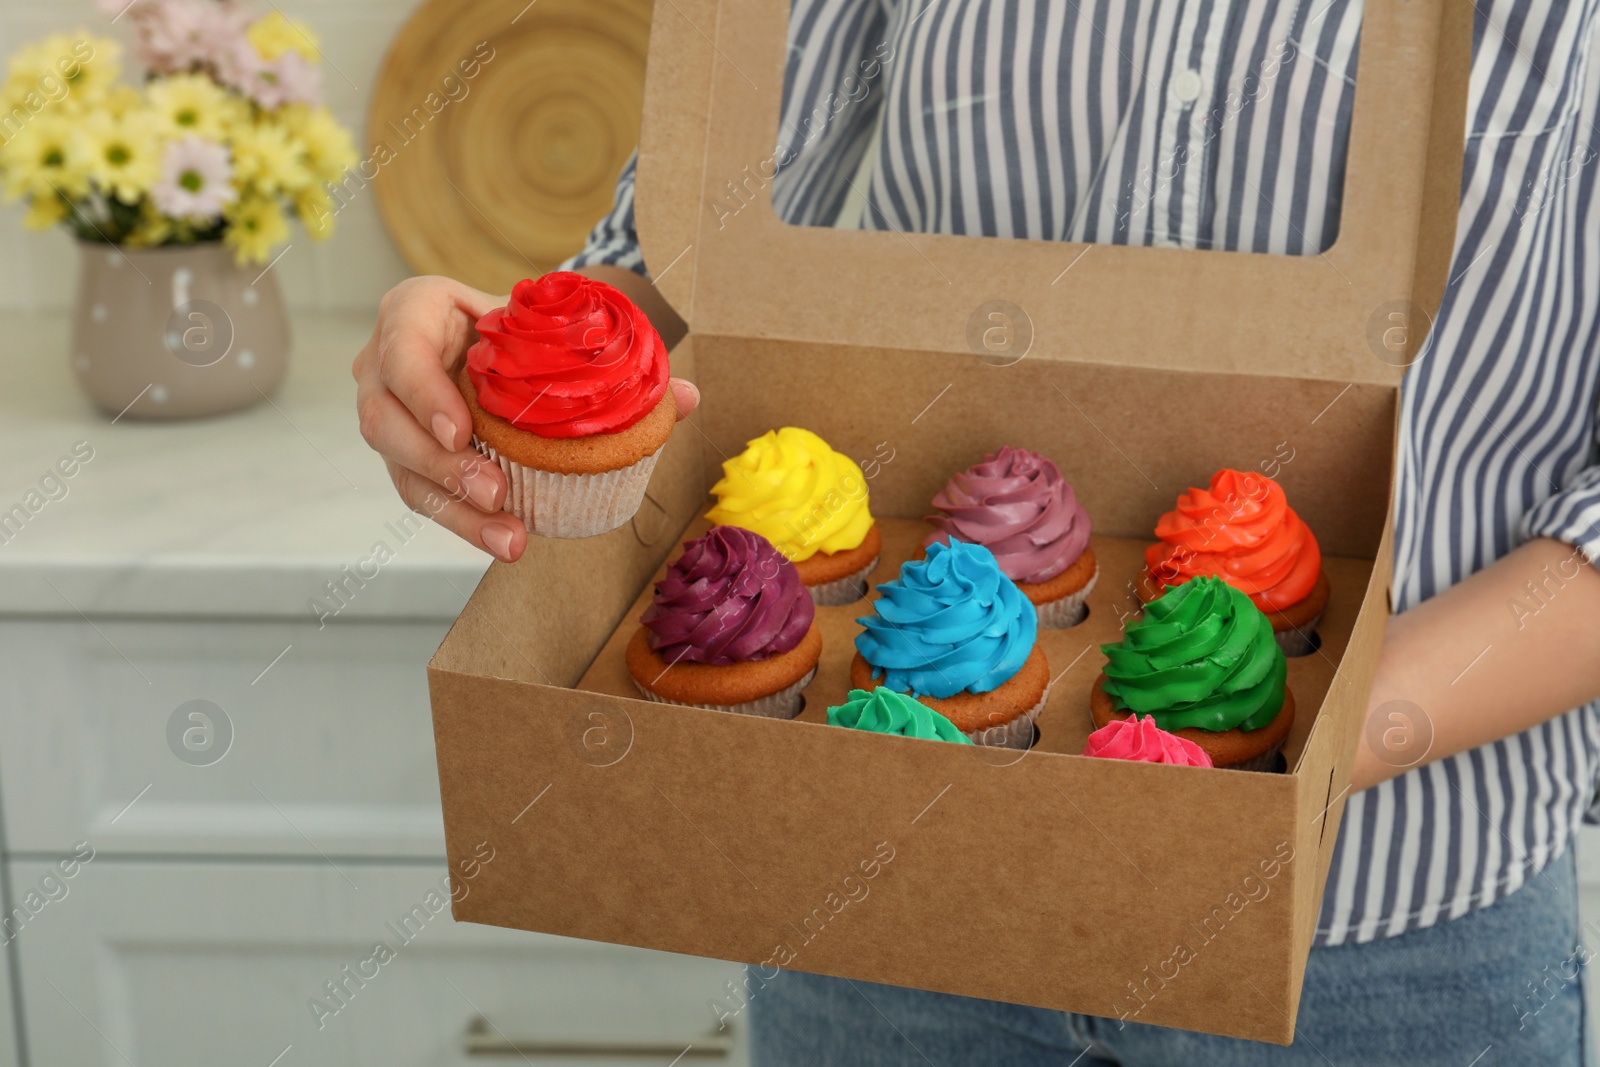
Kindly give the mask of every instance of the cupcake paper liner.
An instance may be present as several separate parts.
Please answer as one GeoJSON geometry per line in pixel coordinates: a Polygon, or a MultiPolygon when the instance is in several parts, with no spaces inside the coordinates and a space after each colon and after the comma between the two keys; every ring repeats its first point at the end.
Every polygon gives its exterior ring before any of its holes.
{"type": "Polygon", "coordinates": [[[1034,737],[1034,723],[1048,701],[1049,689],[1047,684],[1044,694],[1033,707],[1009,722],[968,732],[966,736],[976,744],[981,746],[1026,750],[1032,745],[1034,737]]]}
{"type": "Polygon", "coordinates": [[[1086,601],[1096,584],[1099,574],[1098,562],[1095,572],[1080,590],[1054,601],[1036,606],[1039,627],[1050,629],[1066,629],[1078,625],[1086,615],[1086,601]]]}
{"type": "Polygon", "coordinates": [[[867,578],[880,561],[876,558],[859,571],[840,579],[807,587],[815,606],[839,606],[851,603],[864,597],[867,592],[867,578]]]}
{"type": "Polygon", "coordinates": [[[812,668],[803,678],[780,691],[759,699],[734,705],[723,705],[672,700],[651,691],[635,679],[634,683],[644,697],[651,701],[659,703],[780,719],[792,719],[802,711],[804,705],[802,692],[815,676],[816,668],[812,668]]]}
{"type": "Polygon", "coordinates": [[[1274,636],[1286,656],[1295,657],[1307,655],[1315,650],[1315,630],[1322,617],[1320,614],[1301,627],[1274,631],[1274,636]]]}
{"type": "Polygon", "coordinates": [[[566,474],[544,471],[514,462],[474,436],[472,442],[477,451],[498,463],[507,478],[508,490],[503,510],[519,517],[530,534],[559,538],[581,538],[605,533],[627,523],[639,510],[660,449],[627,467],[596,474],[566,474]]]}

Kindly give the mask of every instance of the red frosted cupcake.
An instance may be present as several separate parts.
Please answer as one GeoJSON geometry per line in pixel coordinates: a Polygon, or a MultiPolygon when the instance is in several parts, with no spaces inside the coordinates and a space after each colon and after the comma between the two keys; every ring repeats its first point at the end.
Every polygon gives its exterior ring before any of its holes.
{"type": "Polygon", "coordinates": [[[953,538],[989,548],[1002,572],[1015,583],[1036,609],[1039,625],[1048,628],[1068,628],[1081,622],[1086,612],[1085,602],[1098,577],[1098,566],[1090,542],[1090,517],[1052,461],[1032,451],[1003,447],[983,461],[953,476],[931,503],[939,512],[926,519],[939,530],[924,540],[924,546],[953,538]]]}
{"type": "Polygon", "coordinates": [[[521,518],[530,533],[552,537],[582,537],[603,533],[626,523],[638,511],[657,457],[677,419],[668,387],[669,367],[665,345],[642,311],[616,288],[571,272],[556,272],[516,284],[507,307],[486,313],[476,324],[481,339],[470,348],[456,381],[472,413],[474,447],[499,464],[509,480],[505,509],[521,518]]]}
{"type": "Polygon", "coordinates": [[[1273,480],[1257,473],[1223,469],[1213,475],[1208,489],[1193,488],[1178,497],[1176,509],[1163,515],[1154,530],[1160,541],[1146,549],[1147,570],[1138,578],[1137,593],[1146,604],[1168,589],[1198,576],[1213,575],[1242,592],[1270,619],[1275,638],[1287,655],[1305,655],[1315,648],[1314,630],[1325,610],[1330,594],[1317,539],[1288,503],[1281,487],[1273,480]]]}

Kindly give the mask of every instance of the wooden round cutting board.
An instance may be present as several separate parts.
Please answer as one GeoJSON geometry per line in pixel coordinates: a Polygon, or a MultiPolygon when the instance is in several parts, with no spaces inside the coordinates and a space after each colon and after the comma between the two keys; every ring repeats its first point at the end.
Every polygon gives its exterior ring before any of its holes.
{"type": "Polygon", "coordinates": [[[506,293],[516,281],[550,269],[581,248],[592,225],[611,208],[615,178],[638,142],[651,0],[426,0],[399,31],[382,65],[369,114],[362,177],[371,181],[385,225],[409,264],[419,272],[449,275],[492,293],[506,293]]]}

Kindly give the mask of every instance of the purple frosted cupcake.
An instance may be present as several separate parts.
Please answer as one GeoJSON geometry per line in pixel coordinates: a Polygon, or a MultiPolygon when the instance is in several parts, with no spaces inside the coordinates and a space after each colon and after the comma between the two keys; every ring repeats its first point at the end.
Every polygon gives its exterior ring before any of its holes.
{"type": "Polygon", "coordinates": [[[821,651],[821,635],[814,622],[814,604],[794,565],[764,537],[739,527],[719,526],[685,545],[660,582],[626,651],[627,667],[642,695],[654,701],[779,718],[794,718],[804,707],[802,692],[814,675],[821,651]]]}
{"type": "Polygon", "coordinates": [[[1087,513],[1053,462],[1032,451],[1003,447],[974,466],[953,476],[931,503],[939,512],[926,518],[938,531],[925,539],[924,546],[953,539],[988,547],[1003,573],[1015,583],[1037,610],[1039,625],[1050,628],[1074,627],[1085,616],[1085,602],[1097,579],[1098,567],[1090,541],[1091,523],[1087,513]]]}

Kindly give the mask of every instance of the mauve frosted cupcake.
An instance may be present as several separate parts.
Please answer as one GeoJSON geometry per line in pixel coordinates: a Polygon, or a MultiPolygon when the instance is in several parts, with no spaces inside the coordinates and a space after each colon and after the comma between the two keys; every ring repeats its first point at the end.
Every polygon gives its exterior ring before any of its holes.
{"type": "Polygon", "coordinates": [[[516,284],[507,307],[488,312],[476,322],[480,338],[470,349],[456,380],[473,418],[473,446],[500,465],[509,483],[504,509],[522,519],[529,533],[551,537],[585,537],[607,532],[629,521],[641,505],[653,467],[676,422],[675,404],[668,389],[669,366],[665,345],[644,314],[618,289],[571,272],[555,272],[516,284]]]}
{"type": "Polygon", "coordinates": [[[974,466],[953,476],[931,503],[939,511],[926,519],[939,530],[925,539],[924,546],[953,539],[982,545],[990,550],[1003,573],[1012,580],[1035,607],[1041,627],[1066,628],[1078,624],[1085,615],[1085,601],[1097,581],[1098,567],[1090,541],[1091,523],[1087,513],[1053,462],[1032,451],[1003,447],[974,466]]]}
{"type": "Polygon", "coordinates": [[[627,668],[642,694],[653,701],[778,718],[792,718],[803,709],[802,692],[814,675],[823,644],[814,620],[814,605],[795,568],[772,544],[758,534],[736,527],[715,527],[702,537],[688,542],[655,589],[654,597],[626,651],[627,668]]]}

